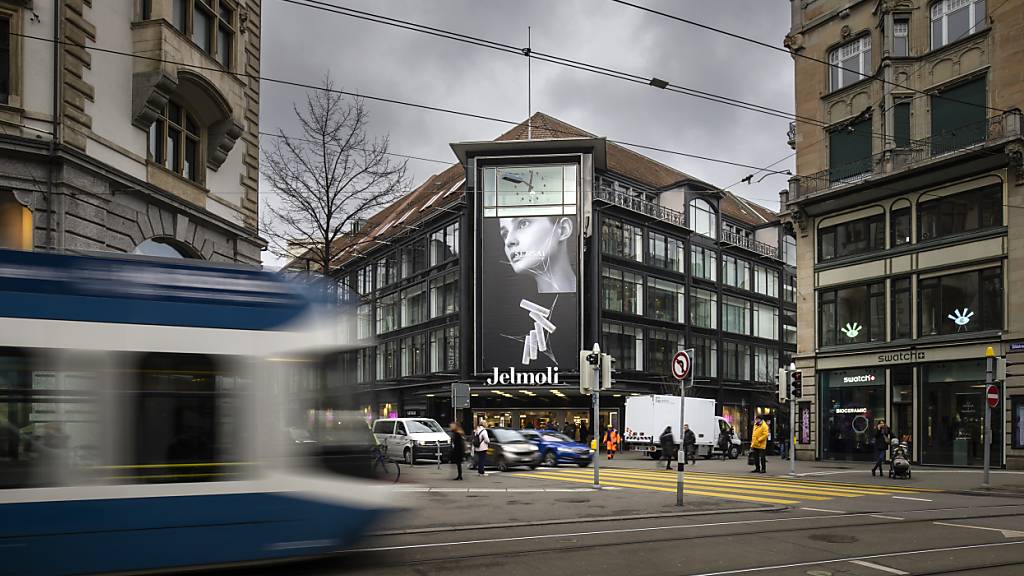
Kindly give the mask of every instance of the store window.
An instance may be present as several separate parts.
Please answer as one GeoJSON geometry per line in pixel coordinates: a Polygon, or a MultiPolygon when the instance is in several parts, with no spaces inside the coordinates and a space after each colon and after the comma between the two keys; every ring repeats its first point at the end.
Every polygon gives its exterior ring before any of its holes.
{"type": "Polygon", "coordinates": [[[715,292],[698,288],[691,288],[691,322],[693,326],[704,328],[713,329],[717,328],[718,309],[717,308],[717,293],[715,292]]]}
{"type": "Polygon", "coordinates": [[[714,250],[698,245],[691,245],[691,259],[692,275],[696,277],[711,281],[717,280],[717,271],[718,267],[717,254],[714,250]]]}
{"type": "Polygon", "coordinates": [[[911,289],[912,283],[910,277],[894,278],[891,285],[892,295],[891,309],[892,315],[892,333],[890,337],[894,340],[912,338],[912,294],[911,289]]]}
{"type": "Polygon", "coordinates": [[[891,393],[892,403],[890,415],[888,422],[894,438],[908,445],[908,453],[913,453],[914,416],[913,411],[913,388],[914,368],[910,366],[898,366],[890,369],[891,393]]]}
{"type": "Polygon", "coordinates": [[[648,263],[653,266],[675,272],[684,272],[685,260],[685,251],[683,241],[666,235],[651,231],[648,240],[648,263]]]}
{"type": "Polygon", "coordinates": [[[616,370],[629,371],[642,371],[644,367],[644,328],[613,322],[602,322],[602,350],[616,358],[616,370]]]}
{"type": "Polygon", "coordinates": [[[612,217],[602,216],[601,223],[601,239],[602,253],[608,255],[638,262],[643,262],[643,232],[640,226],[634,225],[612,217]]]}
{"type": "Polygon", "coordinates": [[[920,240],[930,240],[952,235],[999,227],[1003,225],[1003,198],[1001,185],[997,184],[979,189],[939,198],[928,196],[922,198],[918,205],[918,235],[920,240]]]}
{"type": "Polygon", "coordinates": [[[829,52],[829,62],[830,66],[829,85],[831,92],[843,88],[868,77],[871,73],[871,36],[864,35],[829,52]]]}
{"type": "Polygon", "coordinates": [[[826,346],[882,341],[885,339],[885,285],[883,281],[866,285],[819,291],[819,345],[826,346]]]}
{"type": "Polygon", "coordinates": [[[936,49],[959,40],[985,27],[986,0],[939,0],[931,5],[930,13],[931,27],[931,49],[936,49]]]}
{"type": "Polygon", "coordinates": [[[606,266],[602,268],[602,280],[603,306],[604,310],[640,315],[644,314],[643,292],[644,288],[643,275],[606,266]]]}
{"type": "Polygon", "coordinates": [[[885,219],[883,214],[876,215],[822,228],[818,231],[818,260],[822,262],[878,251],[885,249],[885,219]]]}
{"type": "Polygon", "coordinates": [[[727,332],[738,334],[750,335],[750,320],[751,302],[745,299],[727,296],[723,296],[722,301],[722,329],[727,332]]]}
{"type": "Polygon", "coordinates": [[[944,334],[965,333],[988,330],[998,330],[1003,328],[1003,302],[1002,267],[997,267],[943,276],[920,279],[918,283],[920,327],[920,336],[944,334]]]}
{"type": "Polygon", "coordinates": [[[911,216],[911,209],[908,203],[905,207],[895,208],[890,212],[890,217],[891,247],[897,247],[911,243],[912,239],[911,216]]]}
{"type": "Polygon", "coordinates": [[[722,404],[722,416],[733,428],[738,437],[743,440],[749,440],[751,436],[751,429],[747,415],[747,411],[743,406],[730,404],[722,404]]]}
{"type": "Polygon", "coordinates": [[[689,214],[690,224],[695,232],[704,236],[717,239],[717,215],[710,203],[700,198],[690,201],[689,214]]]}
{"type": "Polygon", "coordinates": [[[740,258],[726,254],[722,254],[722,269],[723,283],[729,286],[746,290],[750,290],[750,263],[740,258]]]}
{"type": "Polygon", "coordinates": [[[648,317],[657,320],[675,322],[683,322],[685,318],[685,286],[682,284],[648,276],[647,280],[648,294],[648,317]]]}
{"type": "Polygon", "coordinates": [[[1012,448],[1017,449],[1024,449],[1024,396],[1010,396],[1012,427],[1012,448]]]}
{"type": "MultiPolygon", "coordinates": [[[[919,404],[921,421],[920,455],[922,464],[962,466],[981,466],[983,462],[983,443],[985,399],[985,360],[969,360],[967,361],[926,364],[921,368],[921,395],[919,404]]],[[[991,444],[991,462],[1000,462],[1003,442],[994,440],[991,444]]],[[[993,439],[1002,439],[1002,417],[992,418],[993,439]]]]}
{"type": "Polygon", "coordinates": [[[885,371],[881,369],[864,368],[819,373],[822,395],[820,438],[823,458],[835,460],[852,460],[871,461],[874,457],[874,441],[872,429],[878,421],[886,417],[885,371]]]}

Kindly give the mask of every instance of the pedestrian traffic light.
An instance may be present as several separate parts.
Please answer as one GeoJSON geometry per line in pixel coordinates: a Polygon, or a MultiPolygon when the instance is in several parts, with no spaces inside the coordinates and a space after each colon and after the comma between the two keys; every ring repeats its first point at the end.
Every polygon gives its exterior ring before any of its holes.
{"type": "Polygon", "coordinates": [[[789,392],[790,398],[800,398],[802,395],[802,375],[801,371],[796,370],[792,371],[789,371],[789,392]]]}
{"type": "Polygon", "coordinates": [[[783,367],[779,368],[777,384],[778,384],[778,397],[780,402],[784,402],[789,398],[788,389],[788,370],[783,367]]]}
{"type": "Polygon", "coordinates": [[[600,382],[595,380],[595,368],[600,368],[601,360],[601,355],[599,345],[595,343],[592,350],[581,350],[579,356],[580,360],[579,365],[579,381],[580,385],[579,389],[581,394],[590,394],[600,386],[600,382]]]}
{"type": "Polygon", "coordinates": [[[612,376],[615,360],[610,354],[601,354],[601,368],[600,389],[604,390],[612,388],[612,376]]]}
{"type": "Polygon", "coordinates": [[[1024,376],[1024,373],[1008,373],[1008,367],[1016,365],[1022,365],[1024,362],[1018,361],[1011,361],[1004,357],[996,357],[996,370],[995,381],[1005,381],[1007,377],[1024,376]]]}

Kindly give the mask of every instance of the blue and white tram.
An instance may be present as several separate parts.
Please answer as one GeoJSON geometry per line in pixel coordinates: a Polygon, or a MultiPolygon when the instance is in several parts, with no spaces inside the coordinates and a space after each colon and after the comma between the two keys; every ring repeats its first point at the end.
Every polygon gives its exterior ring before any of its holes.
{"type": "Polygon", "coordinates": [[[326,380],[322,353],[343,347],[348,326],[328,316],[298,288],[269,273],[186,262],[0,251],[0,573],[20,576],[143,571],[285,559],[334,552],[350,546],[374,521],[398,505],[390,486],[366,479],[373,438],[361,416],[322,399],[326,380]],[[328,467],[305,455],[330,453],[335,461],[328,467]],[[335,448],[318,452],[310,448],[330,443],[335,448]]]}

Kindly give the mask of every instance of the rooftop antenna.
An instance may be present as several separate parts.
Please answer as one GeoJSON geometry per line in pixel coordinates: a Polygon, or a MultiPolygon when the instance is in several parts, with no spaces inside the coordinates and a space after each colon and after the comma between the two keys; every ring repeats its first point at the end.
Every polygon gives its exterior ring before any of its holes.
{"type": "Polygon", "coordinates": [[[531,27],[528,25],[528,45],[523,54],[527,57],[528,79],[527,83],[528,99],[528,115],[527,126],[528,130],[527,139],[532,141],[532,108],[531,95],[532,97],[531,82],[532,75],[531,70],[531,38],[532,34],[531,27]]]}

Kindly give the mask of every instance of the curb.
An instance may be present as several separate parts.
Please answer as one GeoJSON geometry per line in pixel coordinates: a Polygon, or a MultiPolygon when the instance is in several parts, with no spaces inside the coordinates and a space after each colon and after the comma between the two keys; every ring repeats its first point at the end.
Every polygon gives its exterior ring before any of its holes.
{"type": "Polygon", "coordinates": [[[467,525],[431,527],[401,530],[370,532],[364,535],[368,537],[389,536],[470,530],[544,526],[551,525],[621,521],[695,516],[753,512],[770,512],[788,510],[789,506],[772,506],[700,511],[659,513],[623,516],[614,516],[533,521],[529,522],[467,525]]]}
{"type": "Polygon", "coordinates": [[[1003,497],[1014,498],[1024,498],[1024,491],[1004,491],[998,490],[966,489],[964,490],[942,490],[943,493],[950,494],[977,496],[1003,497]]]}

